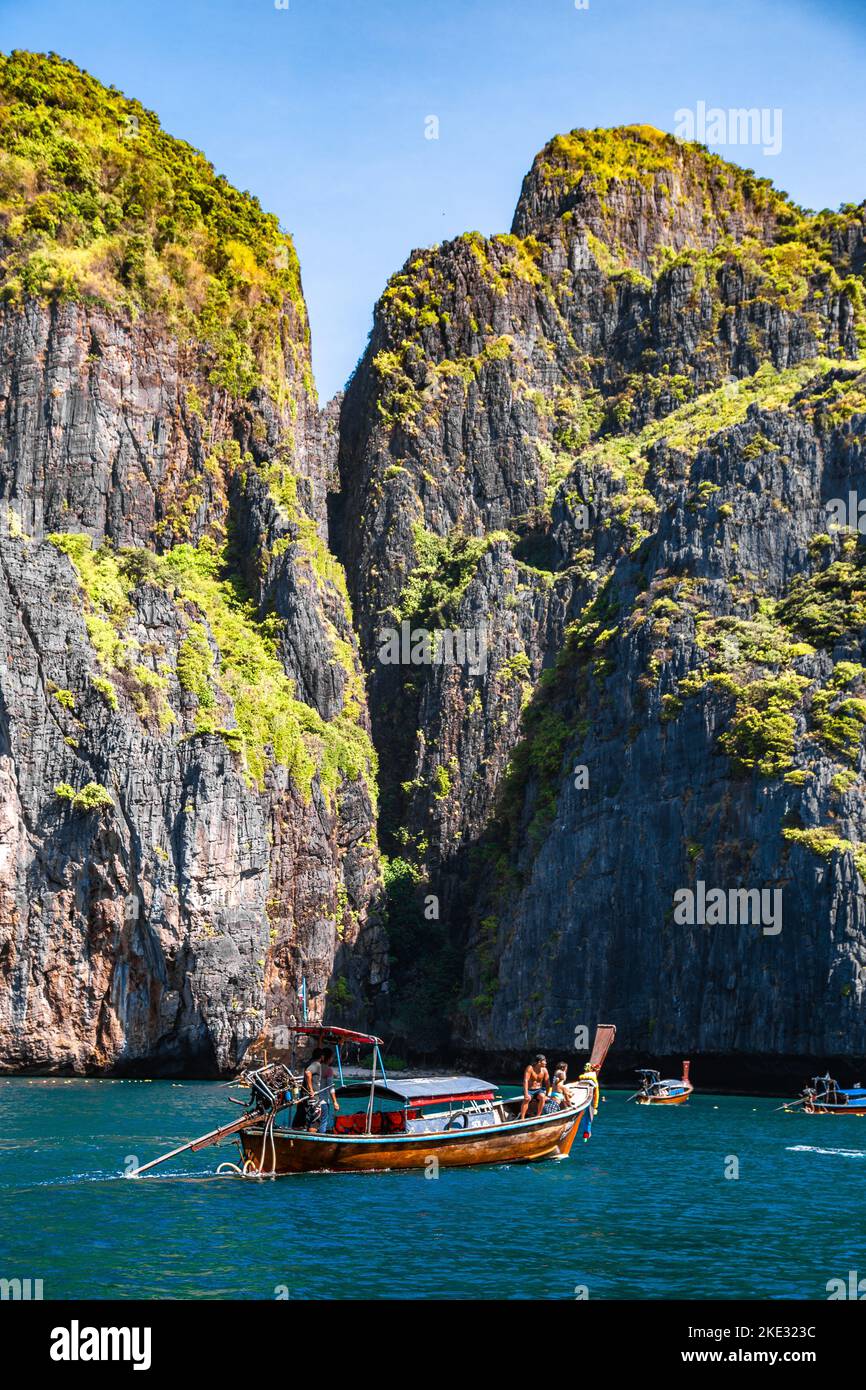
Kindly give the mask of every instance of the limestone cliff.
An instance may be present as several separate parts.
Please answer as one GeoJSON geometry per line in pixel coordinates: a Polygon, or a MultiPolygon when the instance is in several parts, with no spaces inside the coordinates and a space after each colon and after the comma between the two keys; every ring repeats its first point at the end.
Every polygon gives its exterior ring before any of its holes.
{"type": "Polygon", "coordinates": [[[317,410],[298,258],[278,224],[138,105],[60,59],[13,53],[0,69],[0,1068],[229,1072],[255,1044],[273,1049],[306,1000],[313,1017],[379,1025],[400,1049],[511,1058],[530,1045],[572,1051],[578,1026],[617,1022],[620,1053],[866,1059],[866,784],[864,778],[866,580],[857,501],[866,496],[865,207],[811,215],[756,175],[646,126],[556,136],[525,178],[511,232],[414,251],[377,303],[370,342],[343,397],[317,410]],[[679,899],[763,890],[781,909],[764,925],[703,924],[678,917],[679,899]],[[447,660],[408,660],[403,634],[451,632],[447,660]]]}
{"type": "Polygon", "coordinates": [[[317,410],[309,362],[309,333],[294,248],[272,218],[214,174],[202,155],[163,133],[153,115],[59,59],[17,54],[0,61],[3,281],[0,341],[0,1068],[218,1072],[236,1065],[252,1042],[280,1042],[275,1029],[299,1016],[303,981],[312,1018],[349,1006],[361,1014],[386,965],[370,906],[378,881],[375,823],[375,762],[344,577],[326,545],[325,492],[333,445],[317,410]]]}
{"type": "Polygon", "coordinates": [[[623,1051],[866,1056],[863,727],[866,716],[857,530],[828,526],[826,503],[864,489],[863,208],[808,216],[764,180],[646,127],[557,136],[526,177],[511,234],[487,239],[475,233],[412,256],[379,300],[371,342],[342,403],[341,494],[331,506],[369,671],[374,734],[380,752],[398,1026],[408,1033],[424,1013],[428,1047],[447,1040],[501,1056],[535,1045],[573,1049],[576,1026],[614,1020],[623,1051]],[[459,663],[398,668],[378,661],[381,629],[407,618],[416,626],[485,630],[486,669],[474,673],[459,663]],[[677,925],[675,895],[701,881],[709,887],[782,890],[784,929],[677,925]],[[440,899],[439,921],[423,921],[430,894],[440,899]]]}

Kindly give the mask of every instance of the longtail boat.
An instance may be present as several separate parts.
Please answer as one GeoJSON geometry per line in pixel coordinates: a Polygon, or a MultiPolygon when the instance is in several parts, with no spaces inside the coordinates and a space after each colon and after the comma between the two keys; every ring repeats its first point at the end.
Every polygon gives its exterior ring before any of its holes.
{"type": "MultiPolygon", "coordinates": [[[[339,1108],[318,1131],[293,1126],[306,1121],[304,1076],[281,1063],[266,1064],[241,1076],[251,1087],[243,1116],[138,1168],[128,1175],[134,1177],[180,1153],[197,1150],[236,1136],[240,1146],[241,1165],[225,1164],[218,1171],[230,1170],[248,1176],[272,1176],[315,1171],[382,1171],[392,1169],[508,1163],[567,1157],[582,1125],[591,1125],[594,1085],[584,1078],[568,1085],[566,1106],[549,1099],[540,1115],[521,1119],[522,1095],[504,1099],[494,1084],[472,1076],[443,1076],[400,1080],[387,1078],[378,1036],[322,1025],[298,1025],[293,1034],[333,1051],[336,1063],[335,1079],[323,1089],[333,1090],[339,1108]],[[372,1047],[370,1080],[345,1079],[342,1050],[349,1043],[372,1047]]],[[[614,1025],[599,1025],[587,1067],[599,1072],[615,1035],[614,1025]]]]}
{"type": "Polygon", "coordinates": [[[837,1081],[828,1074],[820,1077],[813,1077],[810,1084],[804,1088],[798,1100],[787,1104],[781,1108],[788,1111],[799,1108],[806,1114],[866,1115],[866,1088],[860,1086],[859,1082],[847,1089],[840,1087],[837,1081]]]}
{"type": "Polygon", "coordinates": [[[690,1062],[684,1059],[682,1076],[679,1080],[661,1078],[659,1071],[650,1069],[636,1069],[641,1081],[639,1089],[630,1099],[635,1100],[637,1104],[673,1105],[682,1104],[688,1100],[694,1089],[689,1079],[690,1062]]]}

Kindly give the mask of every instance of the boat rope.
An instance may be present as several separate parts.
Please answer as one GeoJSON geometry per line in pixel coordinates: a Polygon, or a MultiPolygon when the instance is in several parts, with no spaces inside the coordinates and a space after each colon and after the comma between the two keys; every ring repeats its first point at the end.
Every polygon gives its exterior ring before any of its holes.
{"type": "Polygon", "coordinates": [[[275,1111],[270,1118],[269,1125],[269,1135],[271,1147],[271,1177],[276,1173],[276,1154],[274,1134],[274,1128],[276,1116],[275,1111]]]}
{"type": "Polygon", "coordinates": [[[276,1158],[275,1143],[273,1131],[277,1111],[275,1109],[270,1112],[265,1121],[263,1135],[261,1156],[256,1176],[263,1178],[276,1176],[276,1158]],[[267,1145],[269,1140],[271,1148],[271,1170],[265,1171],[265,1158],[267,1145]]]}
{"type": "Polygon", "coordinates": [[[232,1173],[238,1176],[245,1177],[258,1176],[254,1160],[248,1158],[244,1161],[243,1168],[229,1161],[225,1161],[219,1165],[216,1171],[217,1176],[226,1173],[232,1173]]]}

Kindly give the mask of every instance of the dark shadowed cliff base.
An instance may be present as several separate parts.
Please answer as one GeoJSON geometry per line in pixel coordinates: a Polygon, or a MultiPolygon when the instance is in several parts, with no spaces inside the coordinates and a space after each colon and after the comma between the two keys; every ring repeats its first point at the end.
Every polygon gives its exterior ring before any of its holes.
{"type": "Polygon", "coordinates": [[[572,1057],[576,1029],[611,1019],[620,1028],[608,1075],[690,1056],[697,1088],[789,1089],[830,1064],[842,1081],[862,1078],[866,1053],[866,564],[858,499],[866,500],[865,205],[809,214],[765,180],[648,126],[568,133],[545,145],[525,178],[510,234],[473,233],[411,255],[378,300],[371,339],[343,396],[320,411],[311,374],[306,310],[293,242],[250,195],[239,193],[140,106],[57,58],[16,53],[0,60],[2,303],[0,307],[0,1071],[222,1076],[254,1054],[278,1055],[301,1017],[379,1029],[397,1056],[457,1061],[515,1079],[535,1048],[572,1057]],[[676,904],[710,891],[769,894],[773,929],[678,919],[676,904]],[[425,641],[450,655],[425,660],[425,641]]]}
{"type": "MultiPolygon", "coordinates": [[[[866,1080],[866,1056],[836,1055],[769,1056],[751,1053],[701,1054],[692,1051],[690,1076],[697,1094],[769,1095],[792,1100],[812,1078],[829,1073],[844,1087],[866,1080]]],[[[549,1047],[543,1039],[523,1052],[486,1052],[454,1047],[435,1053],[415,1053],[409,1048],[400,1056],[398,1070],[422,1074],[451,1071],[486,1077],[503,1086],[521,1086],[526,1063],[540,1050],[544,1050],[550,1063],[565,1059],[571,1076],[579,1075],[587,1055],[549,1047]]],[[[178,1079],[206,1081],[224,1078],[227,1072],[213,1055],[182,1058],[153,1056],[100,1068],[93,1065],[83,1070],[51,1063],[42,1067],[4,1068],[4,1074],[26,1077],[69,1076],[111,1077],[121,1079],[178,1079]]],[[[601,1089],[636,1090],[636,1068],[654,1066],[665,1077],[680,1077],[683,1057],[673,1054],[657,1054],[650,1048],[636,1053],[614,1047],[604,1065],[601,1089]]]]}

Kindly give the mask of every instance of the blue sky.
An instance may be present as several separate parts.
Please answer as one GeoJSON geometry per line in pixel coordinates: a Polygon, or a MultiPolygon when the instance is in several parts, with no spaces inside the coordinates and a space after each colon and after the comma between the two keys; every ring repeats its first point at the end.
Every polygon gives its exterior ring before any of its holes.
{"type": "Polygon", "coordinates": [[[858,0],[592,0],[584,11],[571,0],[288,0],[289,9],[277,9],[273,0],[152,0],[118,5],[117,0],[0,0],[0,47],[57,51],[157,111],[166,129],[200,147],[233,182],[256,193],[296,238],[312,325],[314,364],[322,400],[341,387],[365,346],[375,299],[412,250],[476,229],[487,233],[508,230],[522,179],[538,149],[555,133],[576,127],[645,122],[673,131],[675,110],[697,106],[782,108],[782,152],[766,158],[759,147],[719,147],[721,153],[768,176],[805,206],[832,206],[866,197],[863,136],[866,81],[866,4],[858,0]],[[425,118],[439,118],[439,140],[425,139],[425,118]]]}

